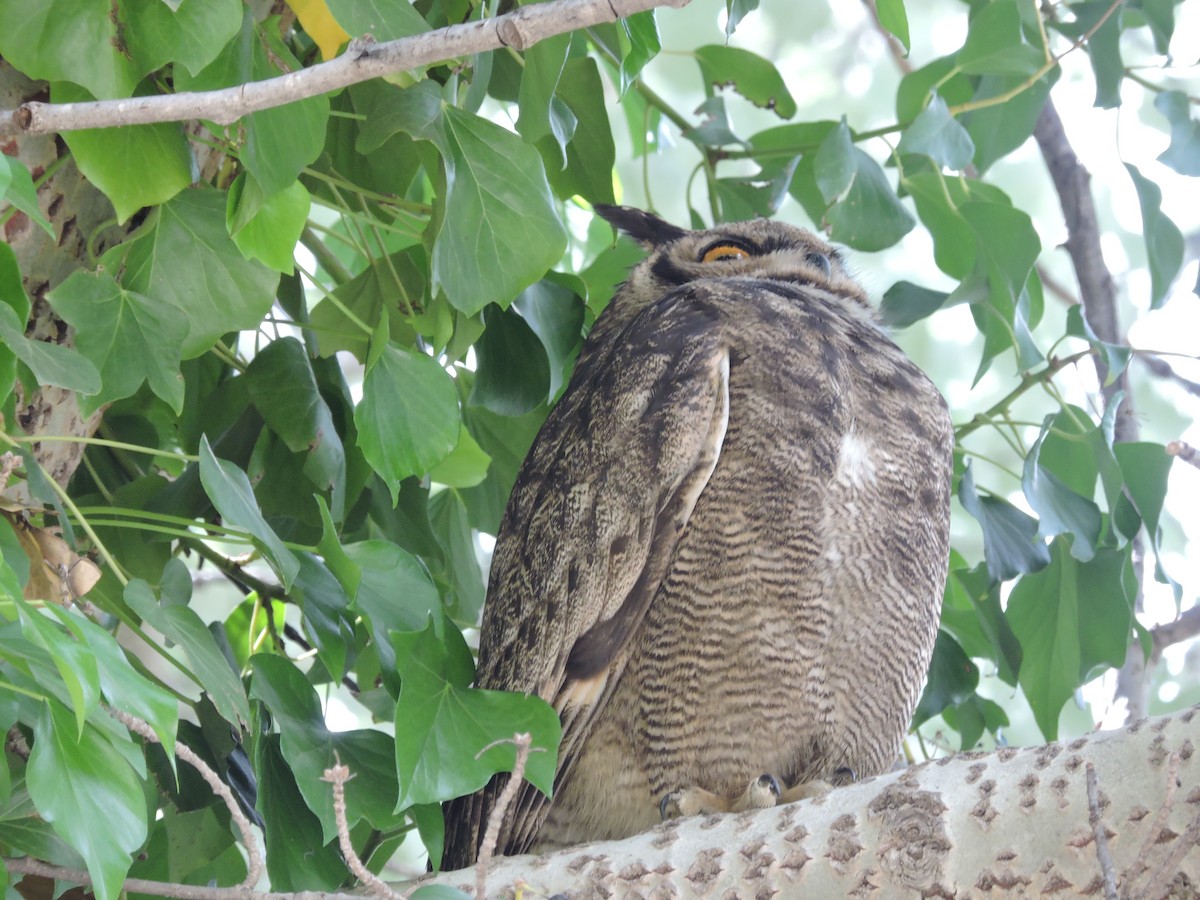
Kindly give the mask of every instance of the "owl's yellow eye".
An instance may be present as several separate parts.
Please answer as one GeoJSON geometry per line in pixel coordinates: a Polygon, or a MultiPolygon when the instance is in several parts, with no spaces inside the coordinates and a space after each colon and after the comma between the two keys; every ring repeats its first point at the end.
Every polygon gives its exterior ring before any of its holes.
{"type": "Polygon", "coordinates": [[[701,257],[701,262],[706,263],[738,258],[746,258],[750,256],[749,252],[741,246],[727,243],[721,243],[708,248],[701,257]]]}

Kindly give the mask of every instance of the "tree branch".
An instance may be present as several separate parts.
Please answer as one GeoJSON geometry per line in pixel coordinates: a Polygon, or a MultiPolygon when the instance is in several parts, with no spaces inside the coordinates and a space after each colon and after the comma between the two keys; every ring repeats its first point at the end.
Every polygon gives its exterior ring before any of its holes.
{"type": "Polygon", "coordinates": [[[1160,656],[1163,650],[1173,645],[1200,635],[1200,604],[1198,604],[1183,612],[1174,620],[1151,629],[1151,634],[1153,638],[1153,658],[1160,656]]]}
{"type": "Polygon", "coordinates": [[[369,37],[353,40],[345,52],[334,60],[280,76],[227,89],[75,103],[53,104],[31,101],[9,110],[0,110],[0,137],[37,134],[93,128],[203,119],[227,126],[247,114],[326,93],[388,74],[419,68],[454,58],[505,47],[523,50],[548,37],[606,23],[660,6],[684,7],[691,0],[557,0],[524,7],[503,16],[441,28],[427,33],[375,45],[369,37]]]}

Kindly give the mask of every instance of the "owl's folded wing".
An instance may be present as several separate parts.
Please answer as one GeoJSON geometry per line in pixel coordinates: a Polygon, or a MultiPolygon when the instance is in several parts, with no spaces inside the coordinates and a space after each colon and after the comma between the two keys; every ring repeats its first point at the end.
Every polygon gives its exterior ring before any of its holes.
{"type": "MultiPolygon", "coordinates": [[[[560,784],[624,668],[631,640],[672,561],[679,538],[719,458],[729,416],[729,351],[719,322],[698,298],[707,288],[702,284],[677,289],[638,315],[602,353],[582,356],[570,386],[547,420],[521,470],[503,520],[493,562],[482,634],[478,686],[535,693],[555,706],[564,724],[556,783],[560,784]]],[[[494,779],[487,789],[447,805],[446,867],[464,866],[473,860],[501,779],[494,779]]],[[[500,832],[499,852],[516,853],[529,849],[548,810],[547,798],[526,783],[500,832]]]]}

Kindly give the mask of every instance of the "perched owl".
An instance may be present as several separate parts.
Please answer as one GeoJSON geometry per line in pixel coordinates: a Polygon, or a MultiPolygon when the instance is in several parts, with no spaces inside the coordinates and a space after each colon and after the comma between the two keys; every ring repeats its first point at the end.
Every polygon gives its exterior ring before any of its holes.
{"type": "MultiPolygon", "coordinates": [[[[882,773],[894,763],[932,653],[947,567],[953,435],[946,404],[931,381],[889,339],[834,248],[807,231],[766,219],[689,232],[634,209],[599,206],[599,214],[650,249],[589,333],[568,388],[545,422],[518,476],[496,543],[480,641],[478,687],[536,693],[556,708],[564,726],[553,800],[523,784],[501,827],[498,852],[511,854],[639,833],[668,815],[747,808],[803,797],[829,780],[882,773]]],[[[492,806],[507,775],[500,775],[483,792],[448,803],[444,868],[460,868],[474,861],[492,806]]]]}

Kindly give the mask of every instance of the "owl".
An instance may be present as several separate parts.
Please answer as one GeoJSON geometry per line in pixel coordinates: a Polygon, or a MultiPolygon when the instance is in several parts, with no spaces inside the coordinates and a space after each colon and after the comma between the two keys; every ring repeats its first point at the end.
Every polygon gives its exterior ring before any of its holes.
{"type": "MultiPolygon", "coordinates": [[[[881,773],[894,764],[932,653],[946,576],[953,435],[947,406],[932,381],[889,339],[837,250],[809,231],[763,219],[689,232],[639,210],[598,205],[596,212],[650,251],[609,303],[586,339],[569,386],[551,411],[519,473],[498,532],[480,638],[477,686],[536,694],[556,708],[563,732],[552,799],[524,783],[501,825],[498,853],[513,854],[639,833],[667,816],[768,806],[828,789],[829,783],[881,773]]],[[[445,869],[473,863],[495,800],[508,775],[498,775],[483,791],[446,804],[445,869]]]]}

